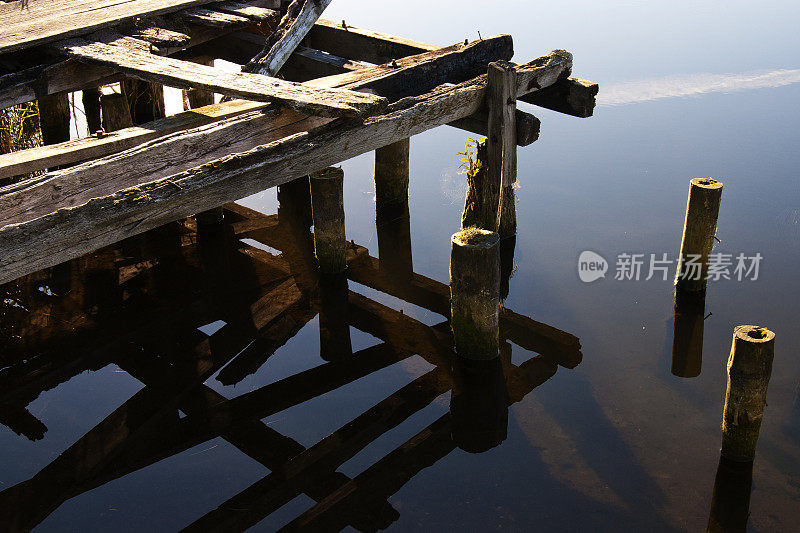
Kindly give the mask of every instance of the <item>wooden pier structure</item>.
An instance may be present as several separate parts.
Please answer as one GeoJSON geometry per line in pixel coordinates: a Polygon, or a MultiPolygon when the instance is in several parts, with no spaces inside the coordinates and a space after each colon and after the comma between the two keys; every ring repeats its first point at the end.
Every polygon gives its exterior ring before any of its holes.
{"type": "Polygon", "coordinates": [[[518,100],[581,117],[590,116],[598,85],[571,77],[572,54],[560,49],[523,64],[508,63],[513,54],[512,36],[504,35],[440,47],[317,18],[321,0],[231,2],[132,0],[126,2],[34,0],[0,3],[0,20],[5,28],[0,40],[0,109],[38,99],[46,146],[0,155],[0,284],[53,266],[146,231],[316,172],[352,157],[399,142],[428,129],[447,124],[488,136],[489,175],[502,175],[502,186],[508,190],[516,179],[516,145],[531,144],[539,135],[539,119],[515,107],[518,100]],[[131,126],[70,140],[50,134],[70,118],[62,111],[69,92],[84,90],[88,123],[97,125],[97,87],[120,82],[133,118],[131,126]],[[226,95],[222,102],[164,117],[162,86],[226,95]],[[251,67],[250,60],[262,52],[268,37],[285,59],[276,77],[260,74],[267,66],[251,67]],[[210,65],[217,58],[246,66],[242,72],[230,72],[210,65]]]}
{"type": "Polygon", "coordinates": [[[451,286],[413,271],[408,215],[409,137],[444,124],[488,137],[480,143],[481,172],[470,176],[465,227],[498,237],[499,279],[491,278],[501,300],[508,294],[516,228],[513,186],[517,178],[517,147],[532,144],[539,136],[540,119],[516,107],[518,100],[581,118],[592,115],[598,85],[571,76],[572,54],[559,49],[526,63],[512,63],[512,37],[501,35],[441,47],[318,18],[330,0],[212,2],[201,0],[31,0],[0,3],[0,109],[37,101],[44,145],[0,156],[0,423],[35,442],[48,430],[27,408],[34,399],[85,371],[116,365],[145,386],[34,476],[0,492],[0,508],[7,531],[26,531],[41,523],[66,500],[219,436],[270,470],[270,474],[187,526],[189,530],[241,530],[256,524],[302,493],[317,502],[283,529],[383,530],[400,516],[387,499],[419,472],[457,448],[476,453],[499,445],[506,437],[508,408],[555,374],[558,367],[574,368],[582,359],[578,338],[500,306],[489,332],[498,338],[476,361],[457,357],[451,322],[451,286]],[[417,355],[434,367],[309,448],[264,424],[261,420],[417,355]],[[331,166],[376,150],[376,218],[380,259],[344,236],[343,171],[331,166]],[[322,364],[229,399],[207,384],[210,379],[232,386],[269,364],[269,358],[318,315],[322,364]],[[348,460],[448,391],[451,395],[449,412],[354,478],[337,471],[348,460]],[[350,288],[351,281],[441,315],[442,322],[432,327],[350,288]],[[272,187],[278,187],[278,214],[266,215],[234,202],[272,187]],[[88,133],[70,140],[70,102],[80,90],[88,133]],[[185,89],[185,112],[166,117],[163,87],[185,89]],[[375,336],[381,343],[354,352],[350,338],[351,327],[375,336]],[[518,365],[511,361],[511,342],[534,355],[518,365]],[[240,73],[219,68],[218,59],[242,66],[240,73]],[[206,334],[203,326],[217,321],[222,327],[206,334]]]}

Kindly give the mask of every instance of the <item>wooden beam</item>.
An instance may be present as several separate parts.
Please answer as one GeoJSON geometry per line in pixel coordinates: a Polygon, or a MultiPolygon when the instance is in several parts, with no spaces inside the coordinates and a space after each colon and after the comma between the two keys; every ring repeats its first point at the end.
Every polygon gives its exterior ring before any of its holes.
{"type": "Polygon", "coordinates": [[[37,0],[32,2],[25,2],[25,9],[19,9],[17,3],[2,11],[4,30],[0,40],[0,54],[34,46],[116,25],[139,17],[143,17],[178,11],[190,7],[210,3],[208,0],[37,0]]]}
{"type": "MultiPolygon", "coordinates": [[[[22,222],[51,212],[64,205],[78,205],[91,198],[104,196],[130,185],[130,178],[141,183],[204,163],[227,154],[245,151],[293,133],[324,124],[326,119],[303,116],[291,110],[268,108],[263,104],[239,101],[220,104],[154,122],[146,129],[129,129],[118,133],[121,142],[131,146],[159,137],[178,129],[186,129],[209,122],[253,111],[251,115],[235,121],[236,127],[226,121],[196,132],[200,137],[192,137],[188,144],[167,142],[147,145],[133,157],[148,159],[131,165],[127,157],[115,164],[98,166],[94,163],[79,167],[84,170],[79,174],[42,177],[20,184],[0,189],[0,226],[16,221],[22,222]],[[52,203],[37,206],[37,197],[45,188],[52,203]],[[23,218],[15,220],[11,211],[17,211],[23,218]],[[126,183],[115,183],[123,174],[126,183]],[[186,146],[190,146],[192,155],[188,157],[186,146]]],[[[510,49],[510,40],[503,36],[463,45],[457,45],[397,61],[397,68],[386,66],[361,70],[354,76],[334,76],[315,81],[316,86],[345,87],[352,90],[373,90],[375,81],[387,89],[392,78],[398,78],[397,88],[392,91],[395,95],[415,94],[416,90],[484,71],[488,57],[506,55],[510,49]],[[441,68],[439,64],[448,64],[449,68],[441,68]]],[[[54,153],[35,150],[0,157],[0,161],[36,163],[39,168],[48,168],[48,157],[54,153]]],[[[93,139],[81,144],[86,154],[92,157],[119,152],[122,148],[108,143],[106,139],[93,139]]],[[[70,157],[71,145],[57,155],[62,159],[70,157]]],[[[88,158],[76,150],[76,162],[88,158]]]]}
{"type": "Polygon", "coordinates": [[[251,19],[230,13],[203,8],[192,8],[180,12],[178,16],[187,22],[216,28],[243,27],[250,24],[251,19]]]}
{"type": "MultiPolygon", "coordinates": [[[[389,113],[355,124],[345,120],[339,120],[311,129],[301,120],[280,132],[284,138],[245,152],[226,156],[204,166],[139,185],[130,186],[112,194],[45,215],[24,224],[6,226],[0,229],[0,283],[80,255],[138,233],[268,188],[443,124],[471,115],[483,105],[486,92],[486,75],[461,84],[441,87],[422,96],[403,99],[392,106],[389,113]],[[76,242],[73,235],[82,235],[87,237],[76,242]]],[[[555,51],[547,56],[518,67],[518,96],[552,84],[571,68],[572,56],[565,51],[555,51]]],[[[127,174],[136,168],[128,162],[133,152],[118,157],[80,166],[74,170],[94,176],[110,163],[121,164],[127,174]]],[[[184,148],[194,138],[210,142],[203,127],[163,141],[170,146],[177,142],[184,148]]],[[[242,125],[256,117],[245,116],[232,119],[224,125],[237,137],[242,125]]],[[[160,143],[156,140],[133,151],[146,157],[159,152],[151,149],[160,143]]],[[[16,194],[18,203],[28,196],[22,188],[16,194]]],[[[71,183],[68,170],[58,176],[71,183]]],[[[186,162],[186,149],[182,148],[180,157],[186,162]]],[[[61,202],[51,207],[58,209],[65,204],[61,202]]],[[[223,126],[218,124],[212,128],[218,130],[223,126]]],[[[119,176],[127,180],[132,176],[119,176]]]]}
{"type": "Polygon", "coordinates": [[[121,36],[113,36],[103,40],[91,42],[81,39],[61,41],[52,45],[55,50],[90,64],[110,67],[134,78],[181,88],[199,88],[219,93],[251,100],[279,102],[290,107],[319,116],[359,116],[379,110],[385,103],[384,99],[372,95],[335,89],[321,89],[313,90],[296,83],[245,73],[232,73],[199,64],[153,55],[139,47],[134,39],[121,36]]]}
{"type": "Polygon", "coordinates": [[[267,38],[263,53],[256,56],[242,69],[246,72],[251,72],[270,76],[274,76],[305,37],[324,10],[333,0],[294,0],[288,9],[286,14],[272,35],[267,38]]]}
{"type": "Polygon", "coordinates": [[[597,83],[575,78],[570,78],[560,81],[544,90],[521,97],[519,100],[552,110],[581,118],[592,117],[599,88],[597,83]]]}

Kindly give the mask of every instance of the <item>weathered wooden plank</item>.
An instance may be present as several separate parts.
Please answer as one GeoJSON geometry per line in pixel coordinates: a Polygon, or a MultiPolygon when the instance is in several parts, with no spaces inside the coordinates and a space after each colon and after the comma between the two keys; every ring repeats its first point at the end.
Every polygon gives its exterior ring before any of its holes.
{"type": "Polygon", "coordinates": [[[325,9],[332,0],[294,0],[288,9],[286,14],[276,29],[266,40],[263,53],[256,55],[243,69],[244,71],[273,76],[279,71],[288,58],[304,38],[325,9]]]}
{"type": "Polygon", "coordinates": [[[204,8],[192,8],[180,12],[179,15],[185,22],[218,28],[230,28],[228,27],[239,28],[249,25],[251,19],[230,13],[204,8]]]}
{"type": "Polygon", "coordinates": [[[307,36],[306,46],[326,51],[339,56],[366,62],[378,64],[386,63],[392,60],[437,49],[439,46],[356,27],[323,19],[319,19],[307,36]]]}
{"type": "MultiPolygon", "coordinates": [[[[392,106],[390,112],[355,124],[342,119],[310,130],[305,123],[295,134],[245,152],[224,157],[204,166],[126,189],[72,208],[65,208],[23,224],[10,225],[0,229],[0,282],[10,281],[22,275],[63,261],[166,223],[268,188],[443,124],[471,115],[483,105],[486,89],[486,75],[454,86],[444,86],[422,96],[403,99],[392,106]],[[76,243],[74,235],[86,236],[76,243]]],[[[549,55],[518,67],[517,97],[555,82],[571,67],[571,55],[563,51],[555,51],[549,55]]],[[[213,127],[235,131],[247,118],[241,117],[213,127]]],[[[200,128],[189,134],[179,134],[181,146],[206,132],[200,128]]],[[[153,145],[149,144],[135,150],[147,150],[153,145]]],[[[117,164],[130,156],[115,159],[117,164]]],[[[126,165],[126,173],[133,167],[126,165]]]]}
{"type": "Polygon", "coordinates": [[[93,136],[76,139],[63,143],[0,155],[0,178],[30,173],[47,168],[75,163],[105,156],[178,131],[210,123],[266,107],[263,103],[238,100],[223,104],[217,104],[188,111],[149,123],[145,126],[136,126],[113,132],[107,132],[102,136],[93,136]]]}
{"type": "MultiPolygon", "coordinates": [[[[108,165],[90,164],[74,169],[79,173],[61,176],[43,177],[26,183],[0,189],[0,225],[27,220],[53,211],[60,207],[79,205],[91,198],[103,196],[130,185],[133,179],[139,183],[177,172],[231,153],[244,151],[292,133],[323,124],[325,119],[304,116],[292,111],[273,108],[230,124],[226,121],[197,131],[183,142],[149,145],[131,157],[142,160],[133,163],[126,157],[108,165]],[[51,199],[42,205],[38,200],[43,196],[51,199]],[[116,181],[125,175],[125,184],[116,181]],[[18,213],[22,218],[13,218],[12,212],[18,213]],[[26,189],[28,185],[39,190],[26,189]]],[[[397,68],[377,67],[360,71],[356,76],[332,77],[314,82],[322,86],[334,87],[343,85],[352,90],[373,89],[372,81],[379,81],[385,89],[391,78],[398,77],[398,86],[412,92],[483,71],[490,58],[504,56],[510,51],[510,44],[505,36],[442,49],[397,61],[397,68]],[[438,63],[448,63],[448,69],[439,68],[438,63]]],[[[181,114],[152,124],[148,128],[154,131],[129,130],[131,143],[138,137],[153,135],[162,130],[188,128],[192,114],[181,114]]],[[[224,109],[235,108],[230,116],[265,108],[264,104],[227,102],[210,111],[198,110],[220,120],[224,109]]],[[[103,139],[85,140],[85,150],[97,158],[104,149],[106,154],[117,151],[113,145],[105,144],[103,139]]],[[[60,152],[58,157],[69,158],[69,153],[60,152]]],[[[121,136],[127,143],[128,136],[122,131],[121,136]]],[[[46,161],[39,158],[39,165],[46,161]]]]}
{"type": "Polygon", "coordinates": [[[598,84],[585,80],[574,78],[567,78],[541,91],[524,96],[520,100],[542,107],[581,118],[592,117],[599,88],[598,84]]]}
{"type": "Polygon", "coordinates": [[[377,111],[385,104],[385,100],[377,96],[338,89],[324,89],[314,90],[297,83],[245,73],[227,72],[215,68],[170,58],[156,56],[136,47],[133,39],[117,36],[112,36],[102,41],[89,42],[82,39],[72,39],[55,43],[53,49],[87,63],[110,67],[134,78],[181,88],[198,88],[251,100],[279,102],[290,107],[318,116],[355,116],[377,111]]]}
{"type": "Polygon", "coordinates": [[[15,3],[16,9],[3,10],[0,14],[4,30],[0,38],[0,54],[34,46],[112,26],[136,18],[178,11],[189,7],[211,3],[207,0],[36,0],[25,2],[24,10],[21,3],[15,3]]]}
{"type": "MultiPolygon", "coordinates": [[[[392,59],[436,49],[435,45],[394,36],[370,30],[364,29],[320,19],[308,35],[305,45],[351,59],[376,63],[384,63],[392,59]]],[[[582,118],[592,116],[598,90],[598,84],[589,81],[575,78],[567,78],[546,91],[539,91],[520,97],[520,100],[542,107],[566,114],[582,118]]]]}
{"type": "Polygon", "coordinates": [[[212,6],[214,10],[225,13],[228,13],[244,17],[256,22],[265,22],[272,21],[276,16],[278,12],[273,9],[269,9],[238,2],[223,2],[212,6]]]}

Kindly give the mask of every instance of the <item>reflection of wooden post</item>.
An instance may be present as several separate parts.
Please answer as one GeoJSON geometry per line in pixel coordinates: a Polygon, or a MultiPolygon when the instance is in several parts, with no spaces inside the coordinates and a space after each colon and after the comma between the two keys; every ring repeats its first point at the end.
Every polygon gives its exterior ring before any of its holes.
{"type": "Polygon", "coordinates": [[[107,132],[117,131],[124,128],[131,127],[133,124],[131,114],[126,96],[120,93],[113,93],[102,95],[100,99],[102,111],[102,121],[103,129],[107,132]]]}
{"type": "Polygon", "coordinates": [[[673,375],[685,378],[698,377],[702,369],[702,356],[704,329],[705,296],[702,292],[692,293],[675,290],[672,355],[672,363],[671,370],[673,375]]]}
{"type": "Polygon", "coordinates": [[[70,138],[69,126],[70,128],[70,115],[68,93],[64,92],[41,97],[38,101],[39,116],[43,143],[47,145],[55,144],[68,141],[70,138]]]}
{"type": "Polygon", "coordinates": [[[380,266],[400,279],[409,280],[413,274],[409,211],[408,207],[410,174],[409,165],[410,140],[408,138],[380,148],[375,151],[375,171],[374,178],[376,209],[376,224],[380,266]]]}
{"type": "Polygon", "coordinates": [[[753,464],[749,462],[732,461],[721,456],[715,480],[710,515],[707,529],[707,533],[718,533],[745,532],[749,515],[753,464]]]}
{"type": "Polygon", "coordinates": [[[462,450],[472,453],[484,452],[499,445],[507,438],[508,416],[508,396],[500,358],[484,361],[480,361],[458,358],[454,364],[455,382],[451,397],[450,408],[453,424],[453,439],[462,450]]]}
{"type": "Polygon", "coordinates": [[[678,289],[691,292],[705,290],[708,261],[713,245],[723,186],[721,182],[708,178],[696,178],[691,180],[679,261],[675,283],[678,289]],[[686,260],[694,257],[693,263],[686,260]]]}
{"type": "Polygon", "coordinates": [[[135,79],[127,79],[122,81],[121,85],[123,94],[127,96],[132,119],[134,124],[141,124],[165,117],[163,86],[159,84],[151,83],[135,79]]]}
{"type": "Polygon", "coordinates": [[[311,174],[312,215],[313,213],[315,254],[322,272],[331,274],[343,272],[346,267],[346,253],[345,216],[343,202],[343,181],[344,173],[342,169],[330,167],[311,174]]]}
{"type": "Polygon", "coordinates": [[[101,96],[101,92],[99,88],[89,88],[82,91],[82,100],[84,111],[86,117],[88,133],[93,134],[97,132],[101,127],[101,105],[100,100],[101,96]]]}
{"type": "Polygon", "coordinates": [[[516,239],[516,235],[513,235],[500,241],[500,297],[501,301],[505,301],[508,296],[510,289],[510,279],[513,275],[514,271],[514,258],[516,239]]]}
{"type": "Polygon", "coordinates": [[[489,111],[487,153],[488,177],[489,181],[501,184],[500,202],[496,214],[495,228],[503,238],[516,234],[516,213],[513,186],[517,178],[516,127],[516,97],[517,75],[514,65],[504,61],[489,63],[488,73],[487,102],[489,111]]]}
{"type": "Polygon", "coordinates": [[[774,352],[774,333],[766,329],[755,326],[737,326],[734,331],[732,347],[728,362],[728,381],[723,418],[722,454],[728,459],[740,461],[752,461],[754,457],[766,400],[767,390],[771,374],[774,352]]]}
{"type": "Polygon", "coordinates": [[[320,353],[322,358],[327,361],[339,360],[348,357],[352,354],[352,349],[347,309],[348,295],[348,285],[346,276],[342,273],[334,275],[321,275],[320,280],[320,294],[321,304],[319,317],[320,339],[320,353]]]}
{"type": "Polygon", "coordinates": [[[457,355],[471,359],[492,359],[498,356],[499,334],[499,301],[500,281],[499,252],[499,235],[494,232],[473,228],[468,228],[453,235],[451,241],[450,283],[451,295],[451,323],[457,355]]]}

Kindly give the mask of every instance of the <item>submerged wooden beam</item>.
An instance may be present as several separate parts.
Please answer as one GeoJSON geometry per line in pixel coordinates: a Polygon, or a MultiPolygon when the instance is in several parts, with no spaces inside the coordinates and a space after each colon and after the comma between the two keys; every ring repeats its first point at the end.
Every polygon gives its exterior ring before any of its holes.
{"type": "Polygon", "coordinates": [[[351,116],[362,115],[379,110],[385,103],[383,99],[377,96],[335,89],[321,89],[313,90],[300,84],[251,74],[226,72],[212,67],[170,58],[156,56],[136,45],[135,40],[121,36],[112,36],[103,42],[97,41],[91,42],[81,39],[61,41],[52,45],[55,50],[87,63],[110,67],[134,78],[181,88],[198,88],[250,100],[279,102],[293,108],[318,116],[351,116]]]}
{"type": "MultiPolygon", "coordinates": [[[[471,115],[483,105],[486,93],[486,75],[461,84],[441,87],[422,96],[406,98],[393,105],[388,113],[357,123],[341,119],[310,129],[300,121],[301,129],[286,128],[284,138],[244,152],[226,156],[206,165],[142,184],[138,184],[66,209],[58,209],[63,203],[52,206],[59,210],[23,224],[5,226],[0,231],[0,282],[9,281],[27,273],[62,262],[124,238],[288,181],[355,156],[443,124],[471,115]],[[77,242],[74,235],[85,236],[77,242]]],[[[517,97],[550,85],[567,73],[572,66],[572,55],[564,51],[556,51],[518,68],[517,97]]],[[[136,165],[127,153],[119,157],[75,168],[93,175],[104,166],[115,161],[130,172],[136,165]]],[[[202,129],[165,140],[183,146],[198,134],[208,142],[206,132],[202,129]]],[[[238,117],[223,125],[215,124],[212,129],[229,128],[230,133],[237,134],[242,124],[254,117],[238,117]]],[[[134,150],[147,156],[153,143],[134,150]]],[[[66,178],[70,171],[65,171],[60,177],[66,178]]],[[[120,176],[128,181],[132,176],[120,176]]],[[[184,149],[181,158],[187,159],[184,149]]]]}

